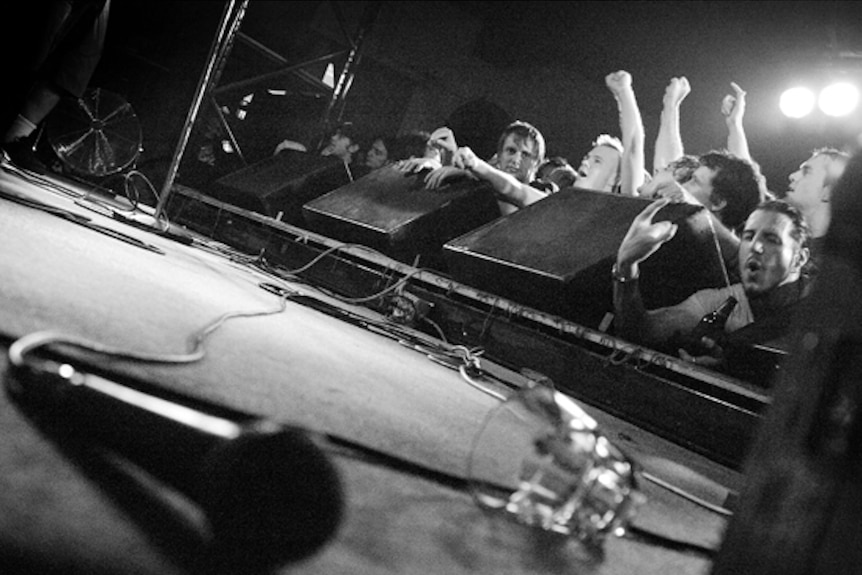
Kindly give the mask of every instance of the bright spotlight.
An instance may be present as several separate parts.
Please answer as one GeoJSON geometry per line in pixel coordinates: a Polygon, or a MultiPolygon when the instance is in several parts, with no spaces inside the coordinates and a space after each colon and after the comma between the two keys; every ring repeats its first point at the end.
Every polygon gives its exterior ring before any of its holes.
{"type": "Polygon", "coordinates": [[[822,112],[830,116],[836,117],[845,116],[853,112],[858,104],[859,94],[855,86],[845,82],[833,84],[823,89],[819,96],[818,105],[822,112]]]}
{"type": "Polygon", "coordinates": [[[814,94],[806,88],[802,87],[796,87],[786,90],[781,96],[779,105],[782,112],[785,116],[793,118],[801,118],[809,114],[813,109],[815,102],[814,94]]]}

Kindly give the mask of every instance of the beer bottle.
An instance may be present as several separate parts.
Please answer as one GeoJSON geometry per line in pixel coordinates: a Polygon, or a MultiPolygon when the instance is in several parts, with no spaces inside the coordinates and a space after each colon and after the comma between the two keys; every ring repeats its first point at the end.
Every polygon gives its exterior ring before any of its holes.
{"type": "Polygon", "coordinates": [[[709,350],[702,344],[702,338],[707,337],[716,342],[724,332],[724,328],[731,313],[739,301],[731,294],[717,309],[703,316],[690,335],[689,343],[686,347],[688,352],[695,356],[708,354],[709,350]]]}

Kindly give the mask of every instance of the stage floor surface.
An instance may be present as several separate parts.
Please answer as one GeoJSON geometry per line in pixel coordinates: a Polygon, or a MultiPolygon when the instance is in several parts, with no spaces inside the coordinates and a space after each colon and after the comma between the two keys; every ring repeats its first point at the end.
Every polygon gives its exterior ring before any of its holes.
{"type": "MultiPolygon", "coordinates": [[[[437,343],[424,334],[368,328],[385,324],[384,317],[360,305],[347,303],[309,284],[275,279],[225,247],[199,239],[183,243],[104,215],[86,185],[54,177],[33,175],[6,164],[0,165],[0,340],[5,351],[19,337],[48,330],[141,354],[184,354],[204,327],[227,314],[243,314],[225,321],[203,340],[204,356],[198,361],[176,365],[108,358],[102,364],[110,374],[145,382],[160,390],[352,442],[369,450],[332,449],[328,454],[344,484],[344,519],[331,541],[312,556],[283,566],[278,572],[327,575],[400,573],[433,574],[486,573],[697,574],[709,572],[711,553],[718,549],[728,517],[648,481],[641,484],[648,499],[634,521],[636,535],[608,538],[599,554],[572,540],[548,542],[528,527],[503,520],[480,509],[462,483],[472,442],[486,416],[511,389],[492,385],[482,389],[468,384],[458,371],[429,358],[437,343]],[[260,283],[274,283],[343,311],[347,321],[261,289],[260,283]]],[[[0,402],[0,554],[0,572],[53,573],[176,574],[201,572],[198,547],[159,505],[132,501],[116,474],[82,456],[21,408],[5,386],[0,402]]],[[[587,409],[609,437],[651,474],[715,502],[740,487],[740,475],[599,410],[587,409]]],[[[177,499],[167,485],[151,484],[153,502],[177,499]]],[[[9,383],[9,363],[5,353],[0,358],[4,384],[9,383]]],[[[71,350],[90,362],[94,355],[71,350]]]]}

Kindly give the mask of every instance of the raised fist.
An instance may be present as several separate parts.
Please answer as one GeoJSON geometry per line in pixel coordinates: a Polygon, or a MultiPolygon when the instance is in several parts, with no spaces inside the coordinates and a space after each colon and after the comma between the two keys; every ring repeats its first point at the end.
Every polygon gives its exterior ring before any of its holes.
{"type": "Polygon", "coordinates": [[[679,106],[691,90],[690,84],[685,76],[677,78],[675,77],[671,79],[666,89],[664,100],[665,105],[679,106]]]}
{"type": "Polygon", "coordinates": [[[631,74],[626,71],[620,70],[607,75],[605,79],[607,87],[615,94],[619,94],[626,89],[630,89],[632,85],[632,79],[631,74]]]}

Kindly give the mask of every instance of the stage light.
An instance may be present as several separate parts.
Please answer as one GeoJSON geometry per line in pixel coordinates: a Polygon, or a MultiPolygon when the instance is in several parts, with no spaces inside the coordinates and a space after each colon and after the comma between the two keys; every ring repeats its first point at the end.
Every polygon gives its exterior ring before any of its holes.
{"type": "Polygon", "coordinates": [[[782,112],[785,116],[792,118],[801,118],[808,115],[814,109],[815,99],[814,95],[809,89],[802,87],[795,87],[787,90],[780,97],[779,105],[782,112]]]}
{"type": "Polygon", "coordinates": [[[821,91],[818,101],[818,105],[821,111],[827,115],[835,117],[846,116],[854,111],[858,103],[859,97],[859,93],[856,87],[850,83],[840,82],[828,86],[821,91]]]}

